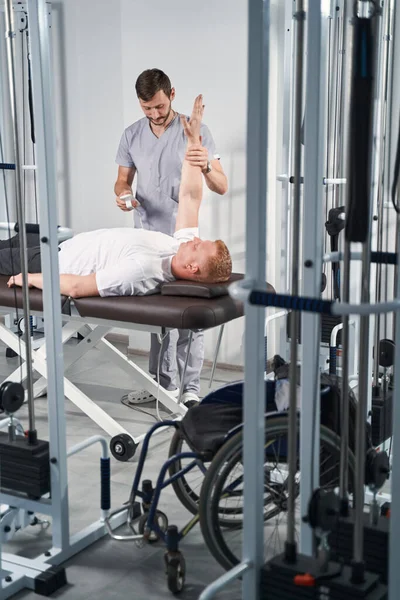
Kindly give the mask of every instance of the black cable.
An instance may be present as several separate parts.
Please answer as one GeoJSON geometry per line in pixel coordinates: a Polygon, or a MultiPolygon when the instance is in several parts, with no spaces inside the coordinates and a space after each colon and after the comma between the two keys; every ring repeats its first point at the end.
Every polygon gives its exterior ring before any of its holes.
{"type": "Polygon", "coordinates": [[[400,214],[400,208],[396,201],[398,183],[399,179],[400,169],[400,119],[399,121],[399,128],[397,144],[396,152],[396,156],[394,170],[394,175],[391,193],[391,197],[394,208],[397,214],[400,214]]]}
{"type": "MultiPolygon", "coordinates": [[[[33,171],[34,189],[35,209],[36,224],[39,224],[38,211],[38,204],[37,189],[37,185],[36,170],[33,171]]],[[[33,165],[36,165],[36,163],[35,146],[33,145],[32,149],[33,155],[33,165]]]]}
{"type": "Polygon", "coordinates": [[[147,415],[151,417],[157,422],[158,422],[158,420],[157,415],[155,415],[145,410],[140,408],[137,406],[130,403],[129,403],[127,394],[124,394],[121,398],[120,400],[122,404],[140,413],[147,415]]]}
{"type": "MultiPolygon", "coordinates": [[[[33,92],[32,85],[31,66],[31,62],[29,50],[29,33],[30,32],[26,31],[26,54],[28,69],[28,100],[30,120],[31,135],[32,147],[32,151],[33,165],[36,165],[35,146],[36,141],[35,128],[34,114],[33,107],[33,92]]],[[[36,223],[39,224],[38,211],[37,184],[36,177],[36,170],[34,170],[33,173],[34,190],[35,204],[35,209],[36,223]]]]}
{"type": "MultiPolygon", "coordinates": [[[[21,60],[22,82],[22,120],[23,142],[23,160],[25,165],[27,164],[26,155],[26,138],[25,131],[26,123],[25,118],[26,106],[25,93],[26,95],[25,86],[25,73],[24,50],[24,36],[21,31],[21,46],[22,44],[21,53],[21,60]]],[[[26,214],[26,169],[23,172],[23,188],[22,193],[24,200],[23,204],[24,208],[25,216],[26,214]]]]}
{"type": "MultiPolygon", "coordinates": [[[[14,268],[12,248],[11,238],[10,219],[8,200],[8,196],[6,184],[5,171],[3,170],[4,193],[5,197],[6,218],[8,223],[8,232],[10,244],[10,255],[11,267],[14,274],[14,268]]],[[[17,322],[19,322],[19,318],[17,298],[17,291],[15,286],[13,286],[14,300],[17,322]]],[[[19,364],[22,375],[22,362],[21,339],[18,334],[19,354],[19,364]]],[[[1,128],[0,131],[0,156],[1,162],[4,162],[3,144],[2,139],[1,128]]],[[[26,325],[29,326],[29,324],[26,325]]]]}
{"type": "Polygon", "coordinates": [[[26,34],[27,60],[28,70],[28,92],[29,110],[30,118],[31,134],[31,138],[32,144],[36,144],[35,127],[33,106],[33,91],[32,87],[31,64],[31,60],[29,50],[29,33],[27,29],[26,34]]]}
{"type": "MultiPolygon", "coordinates": [[[[318,391],[319,364],[319,355],[321,335],[321,322],[322,316],[321,314],[318,320],[317,333],[318,345],[317,368],[315,372],[316,374],[314,380],[314,388],[312,398],[313,405],[312,418],[312,437],[311,441],[312,457],[311,481],[310,498],[314,491],[314,487],[315,483],[314,479],[315,461],[316,460],[315,453],[315,445],[316,425],[317,427],[316,418],[316,405],[317,399],[321,403],[320,396],[321,398],[320,388],[318,391]]],[[[320,428],[320,423],[318,425],[320,428]]],[[[320,411],[321,413],[321,406],[320,411]]]]}

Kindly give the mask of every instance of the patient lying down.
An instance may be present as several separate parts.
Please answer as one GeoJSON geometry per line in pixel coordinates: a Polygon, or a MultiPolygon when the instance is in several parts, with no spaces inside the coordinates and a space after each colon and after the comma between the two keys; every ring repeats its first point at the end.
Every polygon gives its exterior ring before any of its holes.
{"type": "MultiPolygon", "coordinates": [[[[200,167],[193,167],[185,160],[183,166],[175,234],[171,236],[158,232],[141,229],[125,228],[103,229],[79,234],[61,244],[59,254],[60,286],[61,293],[72,297],[99,296],[143,295],[156,292],[162,283],[178,279],[184,279],[210,283],[228,281],[232,268],[231,257],[225,244],[221,240],[213,241],[198,239],[198,215],[202,197],[202,175],[200,167]]],[[[19,257],[19,239],[17,235],[13,239],[0,242],[0,274],[11,275],[7,286],[22,286],[22,278],[19,257]]],[[[40,260],[39,235],[36,241],[32,234],[29,238],[28,259],[28,282],[30,286],[42,289],[43,283],[40,260]]],[[[196,147],[200,141],[200,128],[203,111],[202,96],[198,96],[195,101],[192,114],[188,123],[183,116],[182,121],[188,141],[188,148],[196,147]]]]}

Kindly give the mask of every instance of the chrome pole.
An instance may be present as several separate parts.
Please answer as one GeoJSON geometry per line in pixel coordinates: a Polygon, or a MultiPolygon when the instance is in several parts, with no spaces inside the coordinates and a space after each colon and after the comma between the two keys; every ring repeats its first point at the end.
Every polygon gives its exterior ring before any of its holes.
{"type": "MultiPolygon", "coordinates": [[[[296,96],[294,122],[294,195],[292,217],[292,265],[291,294],[296,297],[299,293],[299,267],[300,245],[300,219],[301,197],[301,175],[302,153],[301,136],[303,97],[304,36],[305,22],[305,14],[303,0],[297,0],[295,18],[297,22],[296,33],[296,60],[295,83],[296,96]]],[[[289,417],[288,446],[289,468],[288,490],[286,555],[288,560],[293,560],[296,554],[295,539],[295,506],[296,494],[295,481],[297,446],[297,368],[299,321],[298,315],[293,311],[291,320],[290,333],[291,337],[289,374],[290,386],[289,417]]]]}
{"type": "MultiPolygon", "coordinates": [[[[341,103],[341,120],[340,153],[342,158],[341,167],[342,176],[343,174],[349,182],[348,163],[349,126],[350,112],[350,95],[352,72],[352,63],[351,58],[353,50],[353,40],[352,29],[348,24],[347,4],[346,0],[343,4],[342,27],[342,52],[341,103]]],[[[345,315],[342,320],[343,324],[342,335],[342,370],[341,393],[341,452],[339,486],[339,493],[342,505],[342,510],[345,515],[348,509],[348,452],[349,430],[349,403],[348,399],[349,387],[349,316],[345,315]]],[[[342,287],[342,302],[349,303],[350,299],[350,271],[351,249],[350,242],[344,239],[344,253],[342,287]]],[[[340,206],[346,206],[346,185],[339,188],[340,206]]]]}
{"type": "MultiPolygon", "coordinates": [[[[386,148],[387,124],[387,111],[389,92],[389,68],[391,47],[388,42],[388,38],[390,34],[390,4],[385,2],[383,6],[382,27],[380,27],[378,36],[379,44],[378,73],[377,79],[379,91],[381,95],[379,122],[379,167],[377,185],[377,198],[378,226],[377,251],[383,250],[384,221],[387,216],[387,212],[384,207],[385,201],[385,192],[384,185],[385,171],[387,164],[386,148]]],[[[374,370],[373,381],[376,393],[379,396],[377,389],[379,385],[379,346],[381,334],[381,320],[379,315],[375,318],[374,345],[374,370]]],[[[375,300],[378,304],[382,298],[382,273],[383,269],[382,264],[377,264],[376,269],[376,282],[375,286],[376,294],[375,300]]],[[[387,277],[387,266],[386,268],[386,279],[387,277]]]]}
{"type": "Polygon", "coordinates": [[[26,350],[25,358],[27,366],[27,386],[29,417],[29,429],[32,443],[36,440],[33,394],[32,359],[32,352],[29,319],[30,314],[29,307],[28,269],[27,250],[27,242],[25,226],[25,218],[22,194],[21,178],[22,174],[19,139],[20,139],[20,130],[18,120],[16,93],[15,60],[15,26],[12,0],[5,0],[5,15],[8,73],[9,79],[9,87],[14,141],[15,181],[17,215],[20,231],[20,237],[21,241],[20,248],[21,265],[22,279],[23,313],[26,325],[24,333],[24,338],[26,350]]]}

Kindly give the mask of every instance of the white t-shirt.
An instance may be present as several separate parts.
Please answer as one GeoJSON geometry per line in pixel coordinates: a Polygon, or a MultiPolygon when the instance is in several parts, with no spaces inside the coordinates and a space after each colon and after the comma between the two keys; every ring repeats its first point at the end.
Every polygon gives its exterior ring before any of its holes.
{"type": "Polygon", "coordinates": [[[59,266],[60,274],[90,275],[96,273],[96,281],[100,296],[144,295],[157,292],[162,283],[174,280],[171,270],[171,262],[181,243],[191,240],[198,236],[198,228],[188,228],[177,231],[173,237],[163,233],[149,230],[129,228],[113,228],[97,230],[79,234],[61,244],[59,254],[59,266]]]}

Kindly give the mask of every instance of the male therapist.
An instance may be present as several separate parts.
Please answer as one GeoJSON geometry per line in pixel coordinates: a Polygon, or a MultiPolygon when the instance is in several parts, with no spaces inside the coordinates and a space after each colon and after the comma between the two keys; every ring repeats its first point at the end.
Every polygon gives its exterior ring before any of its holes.
{"type": "MultiPolygon", "coordinates": [[[[226,194],[228,187],[227,180],[220,163],[210,131],[203,123],[201,129],[202,147],[186,150],[186,138],[179,114],[171,106],[176,94],[167,75],[159,69],[149,69],[140,74],[136,82],[135,89],[145,117],[129,126],[123,133],[117,153],[118,175],[114,190],[118,207],[125,212],[134,209],[135,226],[172,235],[175,229],[182,164],[185,157],[192,166],[200,167],[207,187],[212,191],[221,195],[226,194]],[[136,201],[131,201],[130,207],[122,197],[132,193],[132,183],[136,173],[137,179],[136,201]]],[[[165,389],[178,392],[177,374],[182,372],[185,361],[189,332],[185,330],[172,330],[160,344],[157,334],[151,334],[149,370],[165,389]]],[[[183,384],[183,402],[199,401],[200,377],[204,356],[204,337],[202,331],[193,335],[190,355],[183,384]]],[[[130,402],[137,404],[155,399],[146,390],[130,393],[130,402]]]]}

